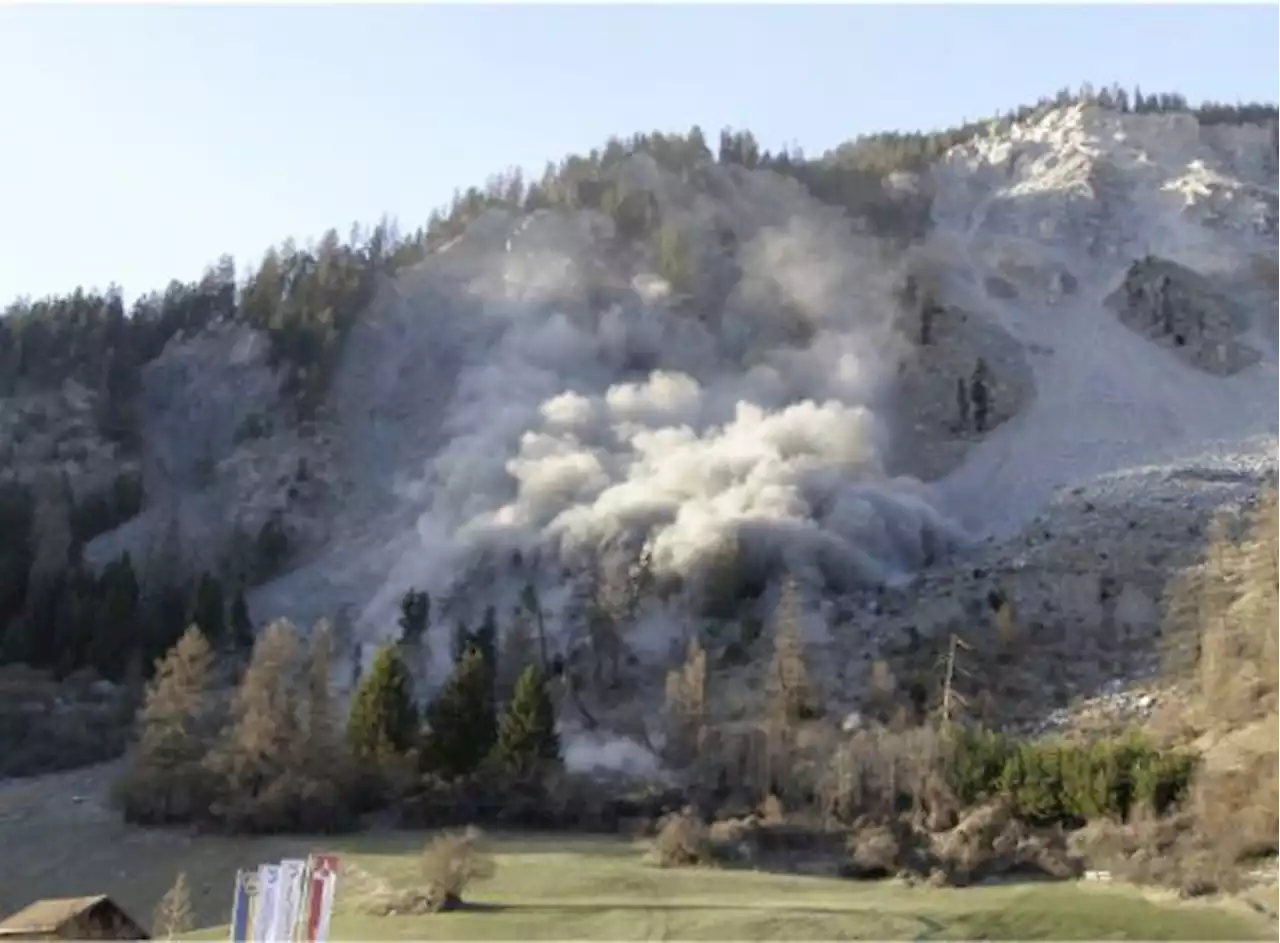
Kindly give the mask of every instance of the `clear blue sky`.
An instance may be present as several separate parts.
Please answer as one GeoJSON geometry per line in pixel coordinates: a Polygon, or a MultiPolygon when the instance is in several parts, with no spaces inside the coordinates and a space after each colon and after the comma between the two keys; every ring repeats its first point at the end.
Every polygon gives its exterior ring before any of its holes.
{"type": "Polygon", "coordinates": [[[1246,7],[716,7],[116,7],[0,8],[0,305],[14,296],[120,283],[129,297],[175,278],[192,279],[223,251],[251,259],[287,235],[303,240],[390,212],[410,229],[453,192],[509,165],[540,171],[544,162],[636,130],[747,127],[768,147],[795,142],[812,155],[864,131],[939,127],[993,112],[1083,80],[1182,92],[1194,100],[1278,99],[1280,16],[1273,5],[1246,7]]]}

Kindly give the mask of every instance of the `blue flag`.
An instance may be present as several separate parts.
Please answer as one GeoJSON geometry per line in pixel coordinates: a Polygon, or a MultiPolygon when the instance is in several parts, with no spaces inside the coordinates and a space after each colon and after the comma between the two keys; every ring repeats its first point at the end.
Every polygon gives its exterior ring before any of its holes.
{"type": "Polygon", "coordinates": [[[233,907],[230,924],[231,928],[230,943],[248,943],[251,911],[256,890],[257,878],[256,871],[246,871],[242,869],[237,871],[233,907]]]}

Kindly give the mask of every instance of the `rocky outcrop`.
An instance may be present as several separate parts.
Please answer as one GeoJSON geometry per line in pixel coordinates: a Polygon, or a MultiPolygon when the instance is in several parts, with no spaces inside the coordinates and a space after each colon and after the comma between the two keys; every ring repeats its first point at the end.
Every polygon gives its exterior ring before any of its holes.
{"type": "Polygon", "coordinates": [[[896,427],[895,463],[903,472],[931,481],[955,469],[970,449],[988,433],[1018,415],[1035,395],[1034,378],[1021,345],[999,326],[980,316],[955,307],[937,307],[931,316],[930,343],[917,345],[901,366],[896,390],[899,422],[896,427]]]}
{"type": "Polygon", "coordinates": [[[1126,326],[1171,351],[1189,365],[1216,375],[1233,374],[1257,362],[1260,354],[1240,338],[1250,327],[1248,314],[1217,288],[1211,280],[1188,268],[1167,260],[1149,256],[1130,265],[1121,286],[1107,298],[1106,303],[1126,326]]]}

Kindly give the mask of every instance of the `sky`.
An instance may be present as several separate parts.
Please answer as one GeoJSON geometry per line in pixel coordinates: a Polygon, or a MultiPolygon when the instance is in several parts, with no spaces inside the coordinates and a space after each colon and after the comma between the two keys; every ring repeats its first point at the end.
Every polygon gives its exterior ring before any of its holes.
{"type": "Polygon", "coordinates": [[[811,156],[863,132],[941,127],[984,116],[1085,81],[1181,92],[1192,100],[1277,100],[1280,96],[1278,6],[414,6],[0,6],[0,307],[11,298],[118,284],[129,298],[177,279],[190,280],[224,252],[249,261],[288,236],[301,241],[390,214],[411,230],[454,192],[512,165],[538,174],[546,162],[638,130],[749,128],[765,146],[800,145],[811,156]]]}

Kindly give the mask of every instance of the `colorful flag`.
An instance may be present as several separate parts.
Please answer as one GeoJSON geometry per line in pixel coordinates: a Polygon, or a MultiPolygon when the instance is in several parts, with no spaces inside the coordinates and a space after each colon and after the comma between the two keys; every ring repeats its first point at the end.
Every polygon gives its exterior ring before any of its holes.
{"type": "Polygon", "coordinates": [[[276,939],[274,923],[279,886],[279,865],[265,864],[258,867],[259,893],[252,923],[253,931],[252,940],[256,943],[271,943],[276,939]]]}
{"type": "Polygon", "coordinates": [[[256,872],[239,869],[236,874],[233,907],[230,924],[231,928],[230,943],[249,943],[249,931],[252,909],[258,889],[256,872]]]}

